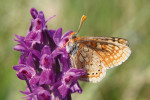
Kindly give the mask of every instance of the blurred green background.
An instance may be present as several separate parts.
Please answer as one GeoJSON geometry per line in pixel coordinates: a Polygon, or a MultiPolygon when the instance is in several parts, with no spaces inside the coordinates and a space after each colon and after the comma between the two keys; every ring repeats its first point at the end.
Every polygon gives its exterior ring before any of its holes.
{"type": "Polygon", "coordinates": [[[105,78],[99,83],[94,84],[92,83],[80,82],[83,92],[82,94],[76,93],[72,95],[73,100],[150,100],[150,0],[42,0],[1,0],[0,3],[0,66],[0,100],[20,100],[23,95],[18,90],[24,90],[26,85],[24,81],[18,79],[15,72],[12,68],[13,65],[17,65],[19,56],[19,52],[13,50],[13,48],[17,43],[12,40],[14,37],[14,33],[25,36],[30,23],[31,16],[29,12],[31,7],[35,7],[38,11],[40,10],[44,11],[45,17],[47,18],[55,14],[58,15],[48,22],[48,29],[56,29],[62,27],[64,32],[71,30],[76,31],[78,27],[80,20],[81,16],[84,14],[88,17],[84,24],[78,36],[112,36],[124,38],[129,40],[132,53],[127,61],[121,65],[112,69],[108,70],[105,78]]]}

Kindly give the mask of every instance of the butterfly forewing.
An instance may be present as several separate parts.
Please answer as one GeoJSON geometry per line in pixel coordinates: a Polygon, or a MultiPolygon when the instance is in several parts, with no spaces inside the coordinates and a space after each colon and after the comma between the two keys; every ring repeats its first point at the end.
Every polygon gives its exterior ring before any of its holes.
{"type": "Polygon", "coordinates": [[[121,38],[113,37],[90,37],[82,38],[82,37],[80,38],[75,42],[85,45],[90,48],[97,54],[104,64],[105,67],[107,68],[111,68],[115,66],[119,65],[127,59],[131,53],[131,51],[129,47],[128,46],[129,44],[127,40],[121,38]]]}

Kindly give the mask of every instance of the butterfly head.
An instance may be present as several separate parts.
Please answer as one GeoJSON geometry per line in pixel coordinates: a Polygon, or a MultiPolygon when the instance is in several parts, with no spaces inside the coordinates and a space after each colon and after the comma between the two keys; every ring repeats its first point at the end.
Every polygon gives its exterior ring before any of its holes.
{"type": "Polygon", "coordinates": [[[73,32],[69,34],[69,39],[75,39],[77,37],[77,33],[73,32]]]}

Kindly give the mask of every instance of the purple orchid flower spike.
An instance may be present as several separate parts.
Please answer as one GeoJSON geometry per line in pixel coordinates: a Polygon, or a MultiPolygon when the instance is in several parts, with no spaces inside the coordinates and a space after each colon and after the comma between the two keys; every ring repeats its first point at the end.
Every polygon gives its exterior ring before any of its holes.
{"type": "Polygon", "coordinates": [[[27,98],[27,100],[71,100],[71,94],[77,92],[82,94],[82,90],[78,82],[78,77],[85,74],[85,72],[81,69],[76,69],[71,67],[69,54],[67,52],[65,47],[61,48],[62,47],[66,44],[69,39],[69,34],[73,32],[74,31],[69,31],[65,33],[62,35],[63,31],[61,27],[56,30],[52,29],[48,30],[46,25],[47,21],[54,17],[55,17],[55,15],[45,20],[45,17],[42,11],[38,12],[35,8],[31,8],[30,12],[32,17],[30,26],[29,27],[26,37],[15,35],[17,39],[13,39],[19,43],[15,47],[14,45],[14,50],[20,51],[20,56],[19,60],[18,65],[13,66],[13,69],[18,72],[17,73],[18,78],[22,80],[26,80],[27,86],[24,92],[22,91],[20,92],[26,95],[26,96],[22,98],[27,98]]]}

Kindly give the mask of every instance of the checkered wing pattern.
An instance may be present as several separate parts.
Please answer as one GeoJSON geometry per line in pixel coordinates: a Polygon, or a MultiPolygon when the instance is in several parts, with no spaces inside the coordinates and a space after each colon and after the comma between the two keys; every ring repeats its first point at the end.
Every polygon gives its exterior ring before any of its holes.
{"type": "Polygon", "coordinates": [[[82,45],[86,46],[91,49],[92,52],[96,53],[96,54],[103,63],[106,68],[112,68],[112,67],[120,65],[120,64],[126,60],[130,56],[131,52],[130,48],[128,46],[129,44],[127,40],[121,38],[113,37],[82,37],[78,39],[77,42],[78,43],[82,44],[82,45]]]}
{"type": "Polygon", "coordinates": [[[70,56],[73,62],[72,62],[76,68],[80,69],[80,68],[87,72],[85,75],[80,77],[82,81],[83,80],[84,80],[96,83],[97,82],[101,81],[104,77],[106,73],[106,69],[111,68],[115,66],[119,65],[123,62],[130,56],[131,52],[130,48],[128,46],[129,44],[127,40],[121,38],[113,37],[78,37],[76,41],[76,43],[78,47],[75,54],[70,56]]]}
{"type": "Polygon", "coordinates": [[[90,48],[87,46],[82,44],[78,44],[79,46],[79,47],[75,55],[70,57],[72,58],[70,59],[73,59],[70,61],[75,61],[71,63],[75,65],[72,65],[79,69],[82,69],[87,72],[85,75],[80,77],[81,80],[88,81],[95,83],[101,81],[104,77],[106,73],[106,68],[105,68],[103,63],[101,59],[99,57],[96,52],[95,52],[90,48]]]}

